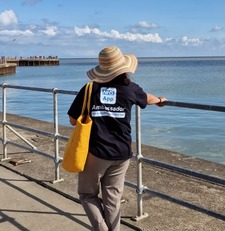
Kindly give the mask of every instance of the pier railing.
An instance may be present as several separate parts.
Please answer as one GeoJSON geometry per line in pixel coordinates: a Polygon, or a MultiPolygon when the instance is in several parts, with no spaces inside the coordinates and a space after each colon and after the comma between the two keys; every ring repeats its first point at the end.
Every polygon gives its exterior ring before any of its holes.
{"type": "Polygon", "coordinates": [[[53,57],[51,56],[47,57],[39,56],[41,57],[37,57],[33,56],[35,57],[23,58],[25,57],[15,58],[5,58],[4,61],[5,59],[7,63],[16,64],[18,66],[58,66],[60,61],[58,57],[53,57]]]}
{"type": "MultiPolygon", "coordinates": [[[[52,159],[52,162],[55,166],[55,175],[53,183],[61,182],[59,166],[62,160],[59,151],[59,140],[67,141],[68,137],[59,134],[58,109],[58,94],[75,95],[79,92],[74,91],[60,90],[55,88],[51,89],[10,85],[4,83],[0,85],[2,92],[2,119],[0,122],[2,125],[2,135],[1,139],[3,146],[3,157],[1,161],[9,160],[7,149],[7,145],[12,145],[46,157],[52,159]],[[53,117],[54,131],[50,132],[29,127],[7,121],[7,109],[6,105],[7,99],[7,89],[13,89],[22,90],[43,92],[52,94],[53,112],[53,117]],[[49,137],[53,137],[54,147],[54,154],[50,155],[43,151],[38,150],[33,144],[16,131],[17,128],[27,131],[48,136],[49,137]],[[28,145],[21,145],[7,139],[7,129],[8,129],[25,142],[28,145]]],[[[193,171],[193,170],[183,168],[147,158],[146,159],[142,153],[141,146],[141,127],[140,108],[136,105],[135,112],[136,134],[136,155],[133,157],[136,159],[137,167],[137,182],[135,183],[126,181],[124,185],[135,189],[137,193],[137,215],[133,220],[139,220],[148,216],[143,210],[143,205],[142,196],[144,192],[154,194],[162,198],[167,199],[185,206],[193,208],[225,221],[225,215],[217,213],[195,205],[185,201],[180,200],[150,189],[142,183],[142,163],[151,164],[149,165],[158,166],[170,170],[210,181],[214,183],[225,185],[225,179],[193,171]]],[[[202,110],[225,112],[225,107],[219,106],[196,104],[188,103],[167,101],[169,102],[165,102],[165,106],[181,107],[202,110]]]]}

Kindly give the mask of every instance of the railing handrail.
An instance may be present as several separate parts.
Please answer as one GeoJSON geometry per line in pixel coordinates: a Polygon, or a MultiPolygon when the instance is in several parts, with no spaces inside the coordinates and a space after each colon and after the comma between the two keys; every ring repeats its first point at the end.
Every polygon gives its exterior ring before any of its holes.
{"type": "MultiPolygon", "coordinates": [[[[219,106],[203,104],[192,103],[173,101],[167,101],[163,103],[166,106],[172,106],[185,108],[194,109],[207,110],[214,111],[225,112],[225,106],[219,106]]],[[[18,89],[34,91],[50,92],[55,91],[56,93],[67,94],[75,95],[78,94],[78,91],[69,90],[65,90],[56,88],[48,89],[50,88],[31,87],[26,86],[14,85],[3,83],[4,84],[0,84],[0,87],[5,88],[3,87],[18,89]]]]}
{"type": "Polygon", "coordinates": [[[186,108],[193,109],[208,110],[221,112],[225,112],[225,107],[223,106],[208,105],[204,104],[188,103],[184,102],[168,101],[163,103],[165,104],[163,105],[169,106],[173,106],[186,108]]]}
{"type": "Polygon", "coordinates": [[[74,95],[78,94],[78,91],[66,90],[61,90],[57,88],[51,88],[53,89],[46,88],[34,87],[22,86],[18,85],[14,85],[3,83],[4,84],[0,84],[1,89],[2,88],[6,88],[6,87],[8,88],[17,89],[33,91],[45,92],[49,92],[50,93],[54,91],[57,93],[68,94],[74,95]]]}

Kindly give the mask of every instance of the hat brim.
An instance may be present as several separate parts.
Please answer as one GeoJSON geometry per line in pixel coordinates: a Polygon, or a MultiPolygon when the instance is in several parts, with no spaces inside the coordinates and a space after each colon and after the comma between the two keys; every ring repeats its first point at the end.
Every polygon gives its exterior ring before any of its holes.
{"type": "Polygon", "coordinates": [[[99,65],[94,68],[93,68],[87,72],[88,77],[93,81],[101,83],[108,82],[112,80],[121,74],[126,73],[130,73],[134,74],[134,73],[136,70],[138,62],[136,57],[132,54],[124,54],[125,62],[122,64],[114,68],[108,69],[105,70],[100,67],[100,65],[99,65]]]}

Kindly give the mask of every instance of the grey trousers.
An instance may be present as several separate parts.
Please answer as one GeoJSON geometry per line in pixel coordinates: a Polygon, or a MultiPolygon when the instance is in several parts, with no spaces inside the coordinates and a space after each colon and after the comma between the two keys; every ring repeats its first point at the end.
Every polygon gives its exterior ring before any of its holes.
{"type": "Polygon", "coordinates": [[[78,193],[80,197],[80,200],[87,215],[94,231],[120,231],[120,207],[121,199],[124,188],[125,174],[129,165],[130,160],[123,160],[111,161],[98,158],[93,155],[89,152],[85,167],[83,172],[79,173],[78,178],[78,193]],[[102,199],[98,198],[101,194],[102,199]]]}

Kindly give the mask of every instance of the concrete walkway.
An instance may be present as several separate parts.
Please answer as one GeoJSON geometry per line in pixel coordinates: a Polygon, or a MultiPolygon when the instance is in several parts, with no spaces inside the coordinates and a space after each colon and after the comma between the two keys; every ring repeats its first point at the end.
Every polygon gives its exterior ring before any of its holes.
{"type": "MultiPolygon", "coordinates": [[[[9,170],[2,166],[0,166],[0,187],[1,191],[0,202],[0,231],[55,231],[85,231],[92,229],[81,205],[67,198],[24,177],[9,170]]],[[[122,230],[133,230],[126,226],[122,225],[122,230]]]]}
{"type": "Polygon", "coordinates": [[[0,230],[10,231],[19,230],[28,231],[32,230],[39,231],[45,231],[62,230],[66,231],[83,230],[91,230],[89,223],[81,205],[70,200],[44,187],[0,166],[0,173],[1,177],[0,184],[1,192],[0,203],[1,207],[0,216],[0,230]]]}

